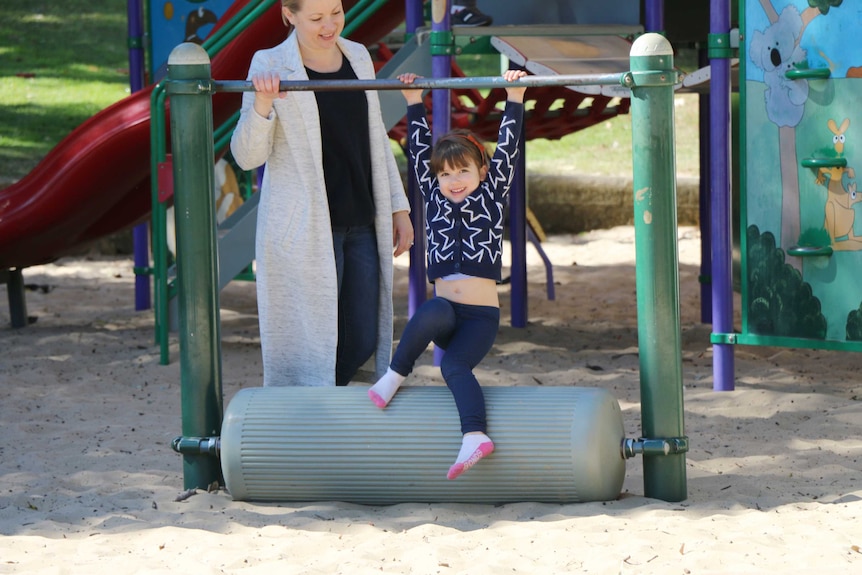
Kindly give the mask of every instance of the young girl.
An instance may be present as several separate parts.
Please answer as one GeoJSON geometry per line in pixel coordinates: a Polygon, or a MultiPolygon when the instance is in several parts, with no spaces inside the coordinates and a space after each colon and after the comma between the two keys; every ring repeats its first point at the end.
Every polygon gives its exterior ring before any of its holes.
{"type": "MultiPolygon", "coordinates": [[[[461,420],[462,446],[455,462],[448,471],[447,479],[455,479],[495,449],[487,434],[484,395],[472,371],[490,350],[495,340],[500,320],[499,301],[496,284],[501,281],[503,215],[516,165],[523,122],[523,100],[526,87],[516,82],[527,73],[510,69],[503,75],[512,85],[507,87],[507,101],[500,127],[497,148],[489,164],[484,145],[468,130],[455,130],[440,138],[432,148],[432,138],[422,102],[421,89],[402,90],[408,104],[409,150],[416,178],[425,200],[429,281],[435,284],[436,296],[420,306],[407,325],[386,374],[369,389],[369,397],[379,408],[385,408],[413,368],[415,362],[432,341],[446,352],[441,362],[441,372],[454,398],[461,420]]],[[[411,84],[417,76],[409,72],[398,77],[404,84],[411,84]]]]}

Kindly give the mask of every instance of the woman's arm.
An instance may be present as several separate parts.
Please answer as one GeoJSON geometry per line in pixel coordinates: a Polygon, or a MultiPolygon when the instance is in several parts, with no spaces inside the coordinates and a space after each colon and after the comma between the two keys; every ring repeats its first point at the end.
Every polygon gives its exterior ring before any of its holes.
{"type": "Polygon", "coordinates": [[[256,54],[252,61],[248,76],[255,85],[257,90],[259,85],[262,92],[247,92],[243,93],[240,119],[231,138],[231,152],[239,167],[245,170],[252,170],[262,165],[268,160],[272,150],[276,123],[272,103],[275,98],[283,98],[287,94],[278,92],[279,75],[266,72],[268,65],[256,54]]]}

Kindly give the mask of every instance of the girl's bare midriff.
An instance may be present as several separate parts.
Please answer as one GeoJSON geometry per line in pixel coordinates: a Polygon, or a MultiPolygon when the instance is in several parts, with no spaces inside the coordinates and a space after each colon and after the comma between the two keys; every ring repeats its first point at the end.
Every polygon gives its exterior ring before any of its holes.
{"type": "Polygon", "coordinates": [[[452,302],[470,305],[499,307],[499,300],[496,282],[491,279],[471,277],[467,278],[450,280],[436,279],[435,284],[436,296],[444,298],[452,302]]]}

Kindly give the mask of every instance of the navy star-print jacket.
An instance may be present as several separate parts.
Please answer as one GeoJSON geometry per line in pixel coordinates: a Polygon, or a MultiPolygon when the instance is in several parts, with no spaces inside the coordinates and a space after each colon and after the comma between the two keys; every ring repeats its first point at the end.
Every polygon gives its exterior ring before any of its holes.
{"type": "Polygon", "coordinates": [[[430,169],[432,138],[423,103],[408,106],[409,153],[415,176],[424,199],[428,257],[427,266],[428,278],[432,283],[438,278],[458,273],[501,281],[503,216],[519,153],[519,141],[522,131],[524,111],[523,104],[507,101],[501,122],[496,150],[491,160],[488,174],[477,189],[460,203],[453,203],[441,193],[436,175],[430,169]]]}

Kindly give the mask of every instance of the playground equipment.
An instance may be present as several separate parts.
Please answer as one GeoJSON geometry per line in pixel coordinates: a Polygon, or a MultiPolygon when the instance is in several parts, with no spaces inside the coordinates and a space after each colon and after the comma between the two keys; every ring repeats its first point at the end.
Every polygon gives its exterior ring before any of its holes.
{"type": "MultiPolygon", "coordinates": [[[[637,280],[644,438],[628,440],[620,434],[619,406],[599,390],[534,388],[488,389],[489,413],[500,452],[489,457],[487,469],[455,487],[443,486],[428,475],[429,465],[448,459],[441,449],[456,431],[446,388],[405,390],[386,412],[376,412],[365,398],[367,417],[359,415],[365,390],[329,387],[314,392],[297,386],[242,391],[228,411],[228,420],[222,425],[221,363],[216,268],[218,259],[212,189],[212,97],[220,90],[250,90],[250,82],[212,81],[208,54],[195,44],[183,44],[171,53],[167,89],[171,99],[171,127],[177,208],[187,221],[177,231],[183,433],[172,444],[183,455],[185,488],[205,487],[223,476],[232,495],[257,499],[303,499],[324,497],[361,502],[392,502],[412,500],[512,501],[530,497],[565,502],[615,498],[621,484],[620,460],[643,453],[645,495],[675,502],[686,498],[685,453],[689,447],[683,424],[673,142],[673,87],[677,80],[670,43],[658,34],[645,34],[633,43],[630,72],[582,77],[529,77],[521,80],[529,85],[548,83],[624,85],[631,90],[635,161],[634,193],[638,260],[637,280]],[[547,466],[535,476],[524,471],[537,461],[518,448],[525,444],[542,453],[547,444],[558,446],[547,454],[547,466]],[[390,442],[389,453],[368,445],[381,434],[384,425],[387,437],[416,438],[406,443],[390,442]],[[567,486],[553,495],[534,486],[537,477],[553,486],[558,480],[567,486]],[[388,499],[380,487],[399,476],[406,480],[388,499]],[[325,421],[326,433],[309,433],[308,423],[325,421]],[[329,477],[335,472],[357,480],[342,483],[329,477]],[[308,467],[311,453],[327,464],[308,467]],[[369,466],[389,477],[367,477],[369,466]],[[585,419],[600,439],[585,432],[585,419]]],[[[350,81],[328,86],[322,82],[282,82],[282,89],[401,89],[402,83],[382,80],[370,82],[350,81]]],[[[501,78],[424,79],[414,87],[451,88],[457,83],[493,88],[501,78]]]]}
{"type": "MultiPolygon", "coordinates": [[[[175,296],[175,285],[169,274],[165,246],[165,207],[170,201],[170,186],[160,184],[160,175],[171,172],[165,141],[152,135],[164,123],[166,102],[159,85],[143,86],[141,0],[129,0],[130,61],[135,94],[91,118],[61,142],[29,176],[0,192],[4,207],[0,228],[0,282],[7,283],[13,325],[20,328],[27,322],[22,270],[28,266],[50,262],[92,240],[135,226],[136,309],[148,308],[150,276],[155,277],[156,342],[161,346],[162,363],[168,363],[168,302],[175,296]],[[152,266],[146,255],[147,229],[138,223],[151,216],[153,247],[152,266]],[[91,174],[102,173],[109,185],[91,186],[91,174]],[[144,155],[149,145],[152,160],[147,168],[144,155]],[[151,189],[149,208],[142,191],[151,189]]],[[[214,68],[219,76],[240,77],[253,51],[279,42],[283,34],[276,0],[238,0],[227,9],[204,46],[212,54],[214,68]]],[[[559,137],[628,111],[628,100],[596,94],[590,96],[560,87],[548,86],[535,90],[535,107],[528,112],[527,137],[559,137]],[[562,102],[560,110],[549,109],[562,102]]],[[[437,75],[448,76],[458,69],[452,62],[453,53],[487,46],[496,29],[440,31],[447,21],[435,22],[432,32],[420,34],[386,63],[393,71],[406,64],[414,71],[431,64],[416,56],[427,54],[430,41],[437,75]]],[[[522,169],[514,190],[510,223],[513,250],[512,269],[512,326],[526,326],[526,243],[531,241],[545,261],[549,298],[553,298],[553,270],[527,225],[526,186],[522,169]]],[[[351,38],[368,44],[378,40],[406,17],[411,32],[421,20],[422,3],[401,1],[347,2],[345,6],[357,22],[350,27],[351,38]]],[[[438,110],[450,103],[455,109],[451,115],[437,114],[435,121],[471,127],[481,134],[496,130],[499,119],[494,110],[503,90],[494,91],[485,99],[474,89],[455,89],[446,94],[435,92],[438,110]]],[[[222,254],[232,258],[222,263],[221,286],[234,277],[227,270],[244,269],[252,259],[253,219],[256,207],[253,201],[238,217],[226,222],[221,234],[222,254]]],[[[576,16],[589,23],[612,9],[614,17],[636,22],[639,12],[632,0],[614,0],[600,9],[578,3],[576,16]]],[[[226,94],[215,99],[214,114],[222,144],[229,136],[230,124],[240,100],[226,94]]],[[[418,245],[412,253],[410,310],[424,301],[423,256],[418,245]]],[[[173,16],[203,7],[196,2],[171,3],[173,16]]],[[[635,25],[626,32],[623,25],[615,30],[597,28],[601,34],[634,36],[635,25]]],[[[549,27],[541,25],[536,28],[519,27],[520,34],[546,35],[549,27]]],[[[211,0],[204,9],[216,14],[225,1],[211,0]]],[[[650,8],[654,1],[647,3],[647,17],[654,20],[659,11],[650,8]]],[[[151,57],[151,68],[162,68],[159,55],[151,57]]],[[[193,19],[208,27],[212,16],[193,19]]],[[[495,31],[511,34],[513,26],[504,26],[495,31]]],[[[153,12],[151,29],[163,15],[153,12]]],[[[568,33],[579,34],[586,32],[569,28],[568,33]]],[[[391,133],[398,137],[397,125],[391,133]]]]}
{"type": "MultiPolygon", "coordinates": [[[[382,44],[377,51],[381,64],[377,78],[391,78],[406,70],[443,77],[461,73],[452,59],[453,51],[484,51],[497,54],[488,40],[499,33],[513,34],[513,26],[465,31],[454,30],[441,37],[434,23],[430,31],[426,29],[409,34],[409,40],[394,55],[382,44]]],[[[628,98],[619,98],[590,91],[578,92],[553,83],[536,88],[529,96],[534,104],[527,113],[527,138],[536,137],[558,138],[628,111],[628,98]]],[[[533,231],[527,224],[525,169],[522,165],[513,188],[509,222],[512,251],[511,280],[511,324],[518,328],[527,324],[526,283],[526,242],[531,242],[545,263],[548,299],[555,297],[552,266],[533,231]]],[[[155,280],[156,341],[160,344],[162,363],[169,363],[168,328],[176,325],[176,272],[168,266],[164,236],[166,204],[171,200],[168,186],[153,180],[153,273],[155,280]]],[[[435,91],[438,109],[450,109],[452,114],[436,114],[433,121],[469,128],[483,136],[495,135],[499,121],[498,103],[506,97],[502,88],[484,96],[469,86],[455,85],[451,91],[435,91]]],[[[236,216],[219,227],[220,263],[219,286],[224,286],[253,261],[257,196],[251,196],[236,216]]],[[[244,37],[250,33],[242,29],[249,22],[257,28],[278,20],[279,4],[273,0],[260,0],[248,3],[241,11],[226,13],[228,22],[202,45],[216,59],[221,59],[218,46],[232,46],[228,42],[239,33],[244,37]]],[[[153,171],[170,178],[170,163],[165,145],[165,127],[159,124],[165,104],[164,86],[159,86],[153,94],[153,171]]],[[[354,34],[372,13],[375,24],[381,22],[381,16],[394,13],[395,4],[404,11],[405,2],[358,2],[347,11],[344,35],[357,39],[354,34]]],[[[557,33],[613,38],[627,62],[627,48],[641,26],[586,27],[582,26],[551,27],[557,33]]],[[[409,313],[425,300],[424,246],[418,242],[411,250],[409,313]]],[[[384,121],[392,138],[400,141],[405,133],[403,102],[399,94],[385,92],[381,96],[384,121]]],[[[227,145],[235,115],[216,129],[216,155],[227,145]]],[[[421,20],[421,1],[406,2],[407,29],[413,31],[410,22],[421,20]]],[[[546,25],[531,29],[519,25],[517,33],[542,36],[549,33],[546,25]]],[[[581,74],[594,70],[599,59],[595,57],[581,66],[581,74]]],[[[638,11],[629,8],[627,18],[637,20],[638,11]]],[[[422,226],[421,214],[416,210],[414,226],[422,226]]],[[[631,4],[630,0],[613,0],[618,4],[631,4]]],[[[617,66],[617,73],[626,68],[617,66]]]]}
{"type": "MultiPolygon", "coordinates": [[[[134,93],[89,118],[53,148],[27,176],[0,191],[0,285],[6,284],[13,327],[25,327],[27,319],[23,272],[28,267],[52,262],[100,238],[134,227],[151,217],[153,181],[159,172],[151,164],[151,121],[164,123],[165,113],[151,118],[151,100],[157,84],[132,86],[134,93]]],[[[213,57],[214,70],[225,77],[244,77],[252,53],[261,47],[274,45],[283,39],[284,31],[277,13],[251,22],[213,57]]],[[[355,26],[354,39],[368,43],[376,41],[403,21],[403,3],[390,0],[355,26]]],[[[129,60],[132,77],[141,77],[141,23],[130,1],[130,47],[135,56],[129,60]]],[[[227,94],[215,99],[214,120],[221,125],[239,108],[239,96],[227,94]]],[[[246,8],[265,4],[266,8],[278,10],[278,3],[273,0],[235,0],[223,16],[223,22],[247,13],[246,8]]],[[[148,287],[152,271],[145,258],[136,262],[136,270],[142,277],[138,283],[148,287]]]]}
{"type": "MultiPolygon", "coordinates": [[[[146,218],[150,207],[142,191],[153,188],[150,176],[159,170],[148,168],[142,154],[147,148],[147,129],[150,119],[147,103],[152,85],[94,116],[65,138],[27,177],[0,191],[3,212],[0,221],[0,283],[6,283],[13,326],[22,327],[27,322],[23,268],[49,262],[93,240],[130,227],[146,218]],[[91,186],[93,173],[101,173],[103,185],[91,186]]],[[[710,120],[702,123],[702,169],[702,296],[704,321],[713,323],[715,389],[733,389],[733,344],[740,343],[799,344],[799,338],[760,334],[745,315],[743,334],[734,333],[731,252],[729,103],[734,46],[730,0],[644,0],[644,21],[646,30],[667,30],[674,38],[683,34],[687,40],[702,41],[704,18],[700,9],[709,3],[709,95],[703,97],[710,120]]],[[[253,50],[276,43],[282,33],[275,17],[260,18],[212,60],[220,76],[240,77],[253,50]]],[[[356,30],[355,40],[373,42],[405,17],[411,32],[422,19],[420,2],[409,2],[405,13],[403,3],[390,1],[356,30]]],[[[836,261],[851,261],[856,254],[838,254],[832,259],[800,241],[797,253],[807,253],[806,282],[813,272],[826,279],[823,301],[842,300],[835,310],[848,310],[853,287],[836,291],[827,278],[836,261]]],[[[444,19],[434,23],[435,60],[479,43],[481,31],[457,30],[447,32],[444,19]]],[[[843,28],[858,20],[858,8],[823,0],[821,10],[834,6],[831,17],[823,12],[814,25],[827,19],[833,24],[838,13],[843,28]]],[[[513,295],[524,290],[523,253],[513,254],[513,295]]],[[[832,347],[833,335],[840,322],[836,311],[830,311],[828,339],[806,339],[805,345],[832,347]]],[[[272,0],[248,1],[234,1],[225,19],[241,13],[248,6],[266,1],[276,11],[278,7],[272,0]]],[[[130,46],[135,53],[141,52],[141,32],[130,29],[130,46]]],[[[513,247],[520,248],[527,233],[524,228],[513,227],[513,247]]],[[[763,300],[750,289],[745,297],[745,307],[760,306],[763,300]]],[[[226,100],[216,99],[214,119],[227,116],[226,100]]],[[[611,4],[576,3],[579,10],[600,11],[611,4]]],[[[766,1],[746,3],[747,9],[765,12],[766,1]]],[[[625,113],[627,104],[623,100],[615,107],[605,109],[609,113],[625,113]]],[[[479,108],[463,110],[461,117],[482,117],[479,108]]],[[[853,338],[840,342],[840,349],[857,349],[853,338]]],[[[437,65],[436,73],[449,76],[451,65],[437,65]]],[[[800,180],[806,184],[813,168],[805,167],[800,180]]],[[[411,277],[421,281],[422,271],[411,269],[411,277]]],[[[149,271],[142,262],[135,267],[146,275],[149,271]]],[[[818,46],[812,43],[809,55],[819,54],[818,46]]],[[[790,2],[777,2],[771,11],[784,7],[790,2]]],[[[853,213],[849,204],[842,212],[845,218],[853,213]]],[[[802,36],[803,45],[815,38],[810,34],[802,36]]],[[[792,3],[804,12],[808,8],[796,0],[792,3]]],[[[838,123],[851,116],[837,114],[835,119],[838,123]]],[[[523,311],[514,321],[525,322],[523,311]]],[[[848,138],[858,124],[852,121],[848,138]]],[[[813,86],[826,80],[810,79],[813,86]]],[[[153,213],[154,226],[158,225],[158,214],[153,213]]],[[[805,216],[820,212],[817,206],[805,216]]],[[[833,190],[839,181],[829,180],[833,190]]],[[[825,34],[816,37],[844,37],[825,34]]],[[[813,156],[802,160],[819,161],[813,156]]],[[[812,108],[812,97],[805,106],[812,108]]],[[[531,15],[548,11],[529,11],[531,15]]]]}
{"type": "Polygon", "coordinates": [[[742,3],[740,59],[741,139],[742,332],[736,333],[716,327],[711,340],[721,344],[748,344],[862,351],[862,289],[858,271],[862,265],[862,228],[857,221],[855,204],[858,200],[855,167],[859,165],[857,153],[862,136],[857,87],[862,74],[862,48],[851,40],[862,19],[862,7],[853,2],[792,0],[747,0],[742,3]],[[775,49],[777,37],[788,39],[787,48],[775,49]]]}
{"type": "Polygon", "coordinates": [[[624,479],[625,465],[621,450],[624,434],[622,415],[617,401],[605,390],[590,388],[540,388],[486,387],[484,391],[489,420],[499,450],[456,482],[445,479],[454,447],[461,442],[458,416],[450,391],[445,386],[404,388],[386,410],[370,409],[366,387],[331,388],[309,387],[246,388],[234,396],[227,409],[221,433],[220,454],[225,484],[234,500],[319,501],[337,500],[371,504],[391,504],[403,502],[466,502],[496,504],[518,501],[564,502],[610,500],[618,496],[624,479]]]}
{"type": "MultiPolygon", "coordinates": [[[[164,112],[168,105],[164,83],[159,83],[152,92],[151,171],[161,177],[151,181],[153,244],[153,261],[152,272],[154,279],[155,340],[159,345],[162,364],[169,363],[169,327],[176,322],[176,271],[169,266],[167,250],[167,209],[173,199],[171,176],[171,166],[164,112]]],[[[213,67],[242,68],[225,74],[234,77],[244,76],[253,51],[276,44],[282,40],[285,32],[280,15],[281,4],[276,0],[246,0],[236,2],[226,11],[215,31],[201,46],[213,57],[213,67]]],[[[249,268],[254,258],[254,241],[258,197],[254,194],[220,227],[217,241],[222,245],[218,286],[223,287],[241,272],[249,268]]],[[[395,2],[345,2],[347,25],[344,32],[361,42],[371,42],[396,26],[403,18],[403,4],[395,2]]],[[[236,94],[223,93],[216,96],[214,109],[216,113],[213,152],[218,156],[224,153],[237,119],[240,101],[236,94]]]]}

